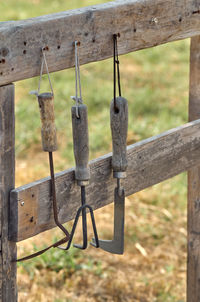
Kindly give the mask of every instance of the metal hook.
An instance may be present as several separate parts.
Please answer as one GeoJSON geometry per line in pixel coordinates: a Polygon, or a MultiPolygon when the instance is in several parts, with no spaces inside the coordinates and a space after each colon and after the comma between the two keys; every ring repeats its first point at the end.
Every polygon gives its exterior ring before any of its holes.
{"type": "Polygon", "coordinates": [[[76,103],[76,117],[79,118],[80,118],[78,110],[78,106],[83,103],[82,96],[81,84],[80,73],[79,60],[78,51],[78,47],[80,44],[80,42],[76,41],[74,42],[75,48],[75,76],[76,80],[75,83],[75,87],[76,95],[71,97],[76,103]],[[78,89],[79,91],[79,97],[78,94],[78,89]]]}

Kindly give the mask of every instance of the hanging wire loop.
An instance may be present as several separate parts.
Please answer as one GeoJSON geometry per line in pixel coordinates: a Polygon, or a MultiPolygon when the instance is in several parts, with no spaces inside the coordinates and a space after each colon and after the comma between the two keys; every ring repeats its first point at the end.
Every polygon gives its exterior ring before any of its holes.
{"type": "Polygon", "coordinates": [[[75,91],[76,95],[71,97],[76,103],[76,117],[79,118],[80,118],[78,110],[78,106],[83,103],[82,96],[81,84],[80,73],[79,59],[78,52],[78,46],[80,46],[80,42],[76,41],[74,42],[75,48],[75,91]]]}
{"type": "Polygon", "coordinates": [[[46,71],[48,76],[48,80],[50,85],[52,96],[54,96],[54,93],[52,83],[50,77],[48,66],[46,58],[45,50],[47,49],[43,48],[41,49],[42,53],[42,59],[40,72],[40,76],[38,85],[38,89],[37,92],[31,92],[31,94],[36,94],[38,96],[40,94],[40,90],[42,78],[43,73],[44,69],[44,63],[45,65],[46,71]]]}
{"type": "Polygon", "coordinates": [[[118,88],[119,96],[121,96],[121,90],[120,75],[120,71],[119,64],[120,64],[119,60],[118,49],[117,38],[121,36],[120,35],[119,33],[113,35],[113,48],[114,52],[113,57],[114,75],[114,110],[117,114],[119,110],[118,110],[116,102],[116,80],[118,83],[118,88]]]}

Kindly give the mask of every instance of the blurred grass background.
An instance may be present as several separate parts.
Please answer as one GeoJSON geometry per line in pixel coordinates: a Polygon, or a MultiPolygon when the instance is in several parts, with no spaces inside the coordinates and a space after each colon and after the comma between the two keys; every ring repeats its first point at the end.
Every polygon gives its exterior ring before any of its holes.
{"type": "MultiPolygon", "coordinates": [[[[174,178],[127,198],[126,203],[126,250],[124,256],[111,255],[90,248],[84,252],[73,249],[67,253],[57,250],[53,250],[34,260],[19,264],[18,271],[19,301],[64,302],[78,301],[85,302],[91,301],[106,302],[136,301],[145,302],[183,302],[185,298],[186,248],[186,174],[182,174],[174,178]]],[[[129,100],[129,118],[128,145],[187,122],[188,116],[189,50],[189,39],[129,54],[120,57],[121,76],[123,96],[129,100]]],[[[39,78],[35,78],[16,83],[16,181],[18,186],[49,175],[47,155],[41,152],[40,121],[37,100],[28,92],[37,88],[39,78]]],[[[93,63],[81,67],[81,74],[83,98],[88,107],[89,113],[90,147],[90,159],[95,158],[111,151],[111,140],[109,124],[109,108],[113,90],[112,59],[101,62],[93,63]]],[[[51,77],[55,93],[55,104],[56,124],[58,133],[59,149],[55,154],[55,166],[57,172],[74,165],[71,126],[70,108],[72,104],[70,96],[75,94],[74,69],[53,73],[51,77]]],[[[8,0],[0,2],[0,11],[4,12],[1,17],[2,21],[23,19],[104,2],[103,0],[77,0],[71,1],[57,0],[53,1],[41,0],[8,0]]],[[[19,255],[25,254],[43,247],[60,236],[59,230],[51,230],[34,238],[18,244],[19,255]]],[[[112,233],[113,206],[111,205],[95,212],[100,237],[109,238],[112,233]]],[[[47,79],[45,75],[42,84],[43,91],[49,90],[47,79]]],[[[81,240],[81,236],[77,235],[76,241],[81,240]]]]}

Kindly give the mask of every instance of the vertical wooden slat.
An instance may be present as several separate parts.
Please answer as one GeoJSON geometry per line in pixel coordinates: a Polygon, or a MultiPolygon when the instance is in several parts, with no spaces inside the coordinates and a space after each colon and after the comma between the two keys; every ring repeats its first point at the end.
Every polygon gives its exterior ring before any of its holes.
{"type": "Polygon", "coordinates": [[[9,85],[0,87],[0,233],[1,237],[0,252],[0,302],[13,302],[17,301],[16,271],[16,263],[11,261],[16,258],[16,244],[12,242],[8,241],[8,228],[9,198],[10,190],[14,188],[15,174],[15,130],[14,107],[14,84],[9,85]]]}
{"type": "MultiPolygon", "coordinates": [[[[187,302],[200,302],[200,165],[188,171],[188,246],[187,281],[187,302]]],[[[191,39],[190,70],[190,84],[189,107],[189,121],[195,120],[200,118],[200,35],[191,39]]],[[[200,157],[200,150],[199,155],[200,157]]]]}

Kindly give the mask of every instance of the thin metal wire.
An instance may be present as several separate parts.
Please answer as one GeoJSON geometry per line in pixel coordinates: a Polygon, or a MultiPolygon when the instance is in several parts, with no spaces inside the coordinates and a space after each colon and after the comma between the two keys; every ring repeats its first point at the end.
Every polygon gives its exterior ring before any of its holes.
{"type": "Polygon", "coordinates": [[[113,61],[114,72],[113,74],[114,80],[113,78],[114,84],[114,88],[113,86],[114,90],[114,108],[115,112],[117,111],[116,100],[116,61],[115,63],[116,59],[115,57],[116,49],[116,42],[115,42],[117,37],[116,36],[115,34],[113,37],[114,46],[113,44],[114,48],[113,61]]]}
{"type": "Polygon", "coordinates": [[[82,92],[81,87],[80,72],[79,60],[78,51],[78,43],[79,42],[75,41],[75,53],[76,67],[76,96],[78,99],[78,86],[77,84],[79,84],[79,92],[80,100],[82,100],[82,92]]]}
{"type": "Polygon", "coordinates": [[[38,95],[40,94],[40,90],[42,78],[43,73],[44,69],[44,62],[45,64],[45,65],[47,73],[50,86],[53,97],[54,95],[53,88],[50,77],[48,66],[45,53],[43,49],[42,50],[42,54],[43,56],[41,65],[40,76],[38,86],[38,95]]]}
{"type": "Polygon", "coordinates": [[[38,86],[38,90],[37,94],[39,95],[40,93],[40,89],[42,78],[44,63],[44,58],[42,58],[42,60],[40,72],[40,76],[38,86]]]}
{"type": "Polygon", "coordinates": [[[119,96],[121,96],[121,90],[120,75],[119,60],[118,49],[117,40],[117,36],[115,33],[113,36],[113,46],[114,51],[113,58],[114,76],[114,108],[115,112],[118,112],[118,109],[116,103],[116,81],[118,81],[118,86],[119,96]],[[117,66],[117,72],[116,69],[116,64],[117,66]]]}
{"type": "Polygon", "coordinates": [[[120,66],[118,51],[118,45],[117,34],[116,36],[116,40],[115,38],[116,46],[116,61],[117,67],[118,81],[118,87],[119,95],[121,98],[121,86],[120,75],[120,71],[119,64],[120,66]]]}
{"type": "Polygon", "coordinates": [[[78,111],[78,106],[83,103],[82,96],[81,82],[80,73],[79,59],[78,52],[78,46],[79,42],[77,41],[75,41],[75,74],[75,91],[76,95],[71,97],[76,103],[76,117],[79,118],[80,118],[78,111]]]}

